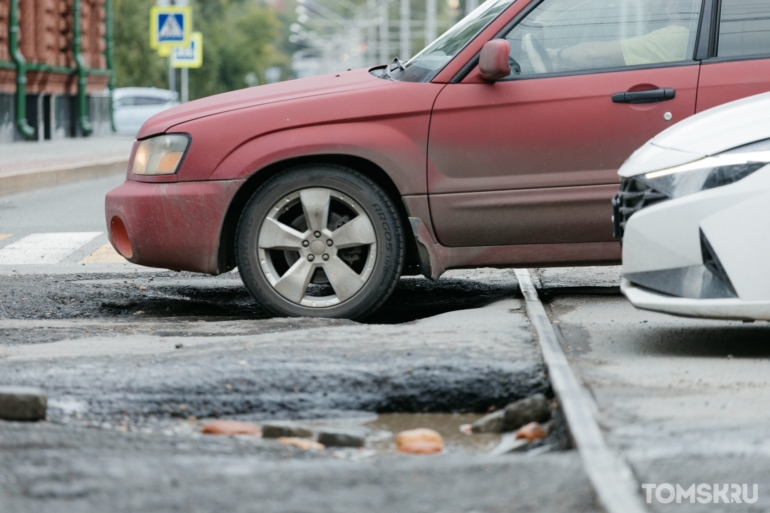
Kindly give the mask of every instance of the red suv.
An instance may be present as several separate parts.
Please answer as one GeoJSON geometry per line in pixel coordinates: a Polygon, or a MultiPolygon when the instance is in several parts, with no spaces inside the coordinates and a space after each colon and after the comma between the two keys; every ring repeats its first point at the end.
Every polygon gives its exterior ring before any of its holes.
{"type": "Polygon", "coordinates": [[[107,194],[106,213],[112,245],[127,259],[143,265],[216,274],[238,267],[247,288],[263,306],[279,315],[364,318],[386,300],[401,275],[421,273],[434,279],[449,268],[574,265],[618,262],[620,247],[613,239],[611,199],[618,189],[617,169],[634,149],[673,123],[718,104],[770,90],[770,3],[753,0],[489,0],[409,61],[237,91],[185,104],[152,117],[143,127],[134,146],[126,183],[107,194]]]}

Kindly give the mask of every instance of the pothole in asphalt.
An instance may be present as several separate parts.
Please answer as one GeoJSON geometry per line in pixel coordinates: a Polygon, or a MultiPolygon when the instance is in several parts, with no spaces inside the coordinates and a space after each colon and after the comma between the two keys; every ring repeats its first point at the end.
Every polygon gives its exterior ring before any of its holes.
{"type": "MultiPolygon", "coordinates": [[[[395,452],[395,436],[401,431],[425,428],[434,430],[442,436],[446,452],[450,453],[461,452],[489,452],[500,443],[500,434],[486,434],[466,435],[459,430],[461,426],[471,424],[482,416],[475,414],[415,414],[393,413],[380,415],[362,424],[371,433],[367,438],[367,448],[377,455],[391,454],[395,452]]],[[[346,428],[344,423],[339,427],[346,428]]],[[[330,424],[321,422],[321,425],[330,424]]]]}
{"type": "Polygon", "coordinates": [[[547,305],[552,303],[556,300],[563,297],[578,296],[594,296],[598,297],[617,296],[621,296],[620,287],[608,286],[584,286],[580,287],[564,287],[544,288],[537,290],[542,302],[547,305]]]}
{"type": "MultiPolygon", "coordinates": [[[[300,422],[264,421],[262,427],[278,425],[289,427],[294,430],[306,430],[309,434],[303,434],[294,440],[314,441],[321,439],[319,433],[338,433],[351,434],[362,437],[364,441],[362,447],[344,447],[332,445],[324,448],[334,456],[353,460],[381,457],[398,453],[395,440],[399,433],[410,430],[425,429],[435,431],[441,436],[443,443],[442,455],[463,454],[493,454],[513,439],[514,433],[469,433],[466,428],[484,416],[480,414],[466,413],[402,413],[376,414],[359,412],[355,415],[335,418],[305,420],[300,422]]],[[[195,440],[212,439],[212,435],[202,434],[202,429],[211,421],[192,418],[182,420],[160,419],[151,418],[139,426],[126,418],[122,421],[97,423],[93,422],[80,422],[77,417],[59,419],[56,424],[79,425],[124,433],[137,433],[147,436],[159,436],[174,440],[195,440]]],[[[564,451],[572,448],[561,411],[556,409],[552,419],[543,426],[548,434],[546,438],[517,446],[513,452],[547,451],[564,451]]],[[[281,443],[277,437],[268,438],[238,435],[236,439],[281,443]]]]}
{"type": "MultiPolygon", "coordinates": [[[[22,327],[0,326],[0,339],[7,344],[21,344],[53,342],[85,334],[92,336],[109,336],[155,331],[163,336],[216,336],[221,334],[217,327],[233,321],[260,321],[239,327],[241,334],[255,334],[278,330],[298,329],[345,324],[351,321],[320,319],[296,319],[288,320],[276,318],[259,306],[248,293],[237,275],[232,273],[216,277],[172,272],[149,275],[13,275],[0,277],[4,295],[0,300],[0,320],[45,320],[112,321],[110,325],[59,326],[54,324],[26,325],[22,327]],[[213,327],[189,326],[196,321],[211,323],[213,327]]],[[[402,278],[393,294],[383,307],[362,323],[367,324],[399,324],[458,310],[478,308],[500,299],[518,296],[518,291],[513,270],[478,269],[480,270],[452,271],[436,283],[418,276],[402,278]]]]}
{"type": "MultiPolygon", "coordinates": [[[[534,393],[548,393],[549,385],[539,360],[518,361],[454,347],[443,355],[419,344],[394,352],[368,355],[340,344],[335,354],[315,351],[311,346],[292,353],[278,345],[273,353],[236,355],[234,345],[231,355],[209,353],[205,346],[184,347],[181,343],[183,358],[152,355],[138,356],[129,363],[132,370],[114,368],[112,357],[67,367],[47,367],[45,380],[52,386],[58,382],[71,389],[76,402],[62,403],[51,411],[51,422],[155,435],[200,437],[203,418],[242,419],[260,423],[275,416],[316,425],[353,423],[367,432],[365,452],[351,451],[351,456],[392,454],[394,434],[406,428],[431,428],[444,435],[447,452],[487,452],[501,441],[498,435],[463,435],[458,426],[470,423],[491,406],[501,406],[534,393]],[[380,412],[349,420],[349,412],[364,410],[380,412]],[[92,383],[100,392],[88,392],[95,372],[104,376],[92,383]],[[330,409],[338,412],[337,419],[328,417],[330,409]],[[249,412],[261,412],[257,418],[249,418],[249,412]],[[84,408],[76,401],[86,399],[84,408]]],[[[14,319],[50,319],[52,323],[38,327],[1,328],[24,344],[40,329],[39,342],[53,342],[87,330],[103,344],[105,335],[148,334],[163,337],[199,337],[256,334],[353,324],[346,321],[271,318],[255,304],[236,275],[213,278],[185,273],[128,278],[124,276],[26,277],[0,278],[10,284],[0,315],[14,319]],[[56,319],[75,320],[82,324],[55,326],[56,319]]],[[[512,271],[457,272],[437,282],[411,277],[402,279],[390,301],[367,323],[376,324],[403,323],[452,311],[472,309],[518,293],[512,271]]],[[[39,379],[38,368],[33,363],[29,369],[15,368],[16,379],[30,383],[39,379]]],[[[396,327],[365,326],[358,328],[384,330],[396,327]]],[[[566,449],[566,441],[553,446],[566,449]]],[[[564,432],[557,421],[556,432],[564,432]]]]}

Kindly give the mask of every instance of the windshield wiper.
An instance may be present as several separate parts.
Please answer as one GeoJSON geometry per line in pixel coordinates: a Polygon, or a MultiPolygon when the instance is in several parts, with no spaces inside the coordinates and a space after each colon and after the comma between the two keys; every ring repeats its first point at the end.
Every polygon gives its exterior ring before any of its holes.
{"type": "Polygon", "coordinates": [[[398,57],[394,57],[394,59],[387,64],[384,71],[386,76],[391,80],[395,80],[391,74],[392,68],[391,70],[391,65],[396,64],[397,68],[403,71],[406,69],[402,61],[398,57]]]}

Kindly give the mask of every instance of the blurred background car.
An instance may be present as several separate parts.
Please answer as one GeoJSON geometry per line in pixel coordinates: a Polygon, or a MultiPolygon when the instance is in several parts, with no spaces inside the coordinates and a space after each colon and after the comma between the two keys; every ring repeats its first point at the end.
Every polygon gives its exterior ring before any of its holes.
{"type": "Polygon", "coordinates": [[[770,321],[770,164],[770,92],[705,111],[663,132],[634,153],[619,171],[622,181],[621,190],[613,202],[616,234],[623,242],[623,278],[621,290],[632,303],[639,308],[687,316],[770,321]]]}
{"type": "Polygon", "coordinates": [[[113,94],[115,127],[118,133],[129,135],[135,135],[146,121],[154,115],[179,104],[177,92],[163,89],[138,87],[117,88],[113,94]]]}

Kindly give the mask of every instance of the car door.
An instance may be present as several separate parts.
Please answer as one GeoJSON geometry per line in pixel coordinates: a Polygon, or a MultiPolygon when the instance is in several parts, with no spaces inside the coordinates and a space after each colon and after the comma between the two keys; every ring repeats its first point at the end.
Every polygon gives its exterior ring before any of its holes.
{"type": "Polygon", "coordinates": [[[701,0],[545,0],[535,2],[514,21],[515,25],[504,37],[510,42],[514,70],[508,78],[493,84],[483,82],[476,68],[459,83],[448,84],[437,97],[431,123],[429,145],[428,182],[432,220],[438,241],[449,247],[596,242],[612,241],[611,198],[617,191],[617,169],[633,151],[662,130],[694,113],[699,67],[693,56],[701,0]],[[650,42],[644,38],[668,25],[664,15],[676,8],[686,27],[676,30],[677,36],[650,42]],[[595,44],[612,49],[611,57],[564,64],[565,56],[595,44]],[[656,44],[665,50],[667,44],[675,50],[645,61],[639,56],[656,44]],[[644,92],[648,98],[626,94],[644,92]]]}
{"type": "Polygon", "coordinates": [[[699,112],[733,100],[770,91],[770,2],[758,0],[721,0],[721,5],[716,5],[714,18],[717,22],[716,39],[710,47],[711,52],[703,62],[700,80],[697,108],[699,112]]]}

